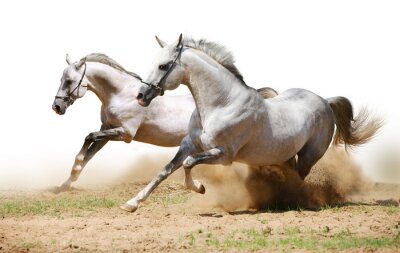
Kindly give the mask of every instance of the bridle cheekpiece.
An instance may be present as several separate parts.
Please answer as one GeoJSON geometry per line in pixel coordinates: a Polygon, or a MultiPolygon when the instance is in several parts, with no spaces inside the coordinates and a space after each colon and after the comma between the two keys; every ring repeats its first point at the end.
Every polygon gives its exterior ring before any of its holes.
{"type": "Polygon", "coordinates": [[[163,96],[164,94],[164,89],[160,86],[166,79],[172,71],[175,66],[176,66],[177,62],[180,58],[183,50],[184,45],[182,44],[179,49],[177,56],[175,58],[167,71],[159,81],[157,84],[148,83],[142,80],[141,82],[145,84],[151,88],[152,89],[160,92],[160,96],[163,96]]]}
{"type": "Polygon", "coordinates": [[[65,96],[55,96],[56,99],[61,99],[69,104],[68,105],[68,106],[73,104],[75,100],[72,97],[73,92],[78,89],[78,97],[79,95],[79,89],[82,85],[82,82],[84,78],[86,71],[86,61],[84,64],[84,70],[80,80],[77,86],[70,92],[65,96]]]}

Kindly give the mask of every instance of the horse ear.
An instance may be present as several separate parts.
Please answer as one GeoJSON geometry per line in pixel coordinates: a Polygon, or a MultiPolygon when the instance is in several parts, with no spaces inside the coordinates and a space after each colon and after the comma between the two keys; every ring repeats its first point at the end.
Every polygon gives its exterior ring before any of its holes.
{"type": "Polygon", "coordinates": [[[76,64],[76,69],[80,69],[85,63],[86,62],[86,58],[87,57],[83,58],[76,64]]]}
{"type": "Polygon", "coordinates": [[[69,54],[66,54],[66,61],[69,66],[71,63],[69,54]]]}
{"type": "Polygon", "coordinates": [[[176,46],[178,48],[182,46],[182,36],[183,38],[182,34],[182,32],[179,37],[178,42],[176,46]]]}
{"type": "Polygon", "coordinates": [[[155,37],[156,39],[161,48],[165,48],[163,47],[167,46],[167,43],[160,39],[156,36],[155,37]]]}

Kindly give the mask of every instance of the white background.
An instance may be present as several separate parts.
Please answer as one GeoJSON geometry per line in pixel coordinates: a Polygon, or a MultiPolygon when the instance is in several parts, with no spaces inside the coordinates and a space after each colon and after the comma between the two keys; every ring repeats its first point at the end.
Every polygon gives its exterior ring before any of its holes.
{"type": "MultiPolygon", "coordinates": [[[[348,97],[357,109],[366,104],[374,112],[385,117],[386,123],[379,136],[372,142],[354,153],[368,175],[375,176],[379,174],[379,166],[376,161],[385,153],[400,154],[398,147],[400,118],[399,84],[400,80],[400,4],[396,1],[179,1],[67,1],[1,1],[0,6],[0,135],[0,185],[33,186],[42,183],[57,184],[67,177],[75,155],[79,150],[86,134],[100,127],[99,102],[93,94],[88,94],[69,108],[65,116],[58,116],[50,109],[58,87],[63,70],[66,66],[64,54],[69,53],[73,61],[89,53],[100,52],[109,55],[128,69],[145,76],[158,47],[154,34],[168,42],[175,41],[180,33],[217,41],[225,45],[235,53],[238,68],[249,85],[255,87],[269,86],[281,91],[295,86],[309,89],[325,97],[340,95],[348,97]]],[[[110,143],[94,158],[82,176],[82,182],[100,182],[100,175],[130,168],[138,156],[145,154],[153,155],[155,160],[161,151],[170,155],[176,150],[139,144],[110,143]]],[[[181,88],[180,93],[188,92],[181,88]]]]}

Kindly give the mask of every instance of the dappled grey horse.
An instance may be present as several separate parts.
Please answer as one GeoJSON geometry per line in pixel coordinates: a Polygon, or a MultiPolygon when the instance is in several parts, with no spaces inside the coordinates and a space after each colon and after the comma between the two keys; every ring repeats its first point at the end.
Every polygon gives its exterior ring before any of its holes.
{"type": "MultiPolygon", "coordinates": [[[[126,70],[114,60],[103,54],[91,54],[72,64],[67,56],[66,60],[68,64],[63,73],[60,86],[53,104],[53,110],[60,115],[64,114],[69,106],[76,100],[83,97],[87,90],[94,92],[102,103],[101,112],[102,125],[99,131],[88,134],[80,151],[77,155],[73,164],[70,177],[56,191],[64,191],[70,188],[72,182],[77,180],[82,170],[93,156],[109,141],[124,141],[128,143],[133,140],[166,147],[178,146],[183,138],[187,133],[190,116],[195,109],[195,105],[192,96],[164,96],[153,103],[147,108],[143,108],[134,99],[138,94],[142,79],[136,74],[126,70]],[[175,117],[171,121],[171,113],[175,117]]],[[[273,97],[277,94],[272,88],[263,88],[258,91],[265,98],[273,97]]]]}
{"type": "Polygon", "coordinates": [[[152,70],[140,90],[137,99],[141,105],[148,106],[153,99],[167,90],[175,89],[181,84],[187,85],[196,102],[196,109],[190,120],[188,135],[182,140],[179,150],[175,156],[137,196],[126,202],[121,208],[128,211],[135,211],[141,201],[145,200],[156,187],[182,164],[185,170],[186,185],[195,192],[204,193],[205,187],[198,181],[192,179],[190,171],[197,164],[219,164],[228,165],[235,161],[248,164],[251,169],[274,165],[281,166],[292,166],[304,180],[312,167],[324,154],[333,139],[334,144],[356,145],[367,142],[374,134],[380,126],[380,120],[369,120],[365,112],[353,119],[352,105],[347,98],[337,97],[325,99],[305,89],[290,89],[273,98],[264,100],[256,90],[247,86],[235,65],[231,53],[219,44],[203,40],[183,39],[181,34],[177,42],[170,45],[156,38],[162,48],[156,57],[152,70]],[[335,124],[337,131],[333,138],[335,124]]]}

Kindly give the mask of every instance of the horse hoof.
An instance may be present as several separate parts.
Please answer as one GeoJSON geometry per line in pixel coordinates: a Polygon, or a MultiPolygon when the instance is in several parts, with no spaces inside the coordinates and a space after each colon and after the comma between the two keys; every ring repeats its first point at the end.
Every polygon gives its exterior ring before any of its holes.
{"type": "Polygon", "coordinates": [[[121,204],[120,208],[125,211],[130,212],[135,212],[137,210],[137,206],[134,206],[127,203],[126,203],[122,205],[121,204]]]}
{"type": "Polygon", "coordinates": [[[202,184],[198,192],[198,193],[203,194],[205,194],[206,189],[205,188],[202,184]]]}
{"type": "Polygon", "coordinates": [[[194,180],[193,183],[193,185],[192,190],[198,193],[203,194],[205,193],[205,188],[203,184],[199,181],[198,180],[194,180]]]}
{"type": "Polygon", "coordinates": [[[56,194],[60,193],[61,192],[60,188],[62,187],[56,186],[52,187],[50,187],[45,189],[45,191],[50,192],[56,194]]]}
{"type": "Polygon", "coordinates": [[[57,194],[71,190],[71,187],[70,186],[62,185],[61,186],[57,186],[49,188],[47,188],[47,191],[51,192],[55,194],[57,194]]]}

